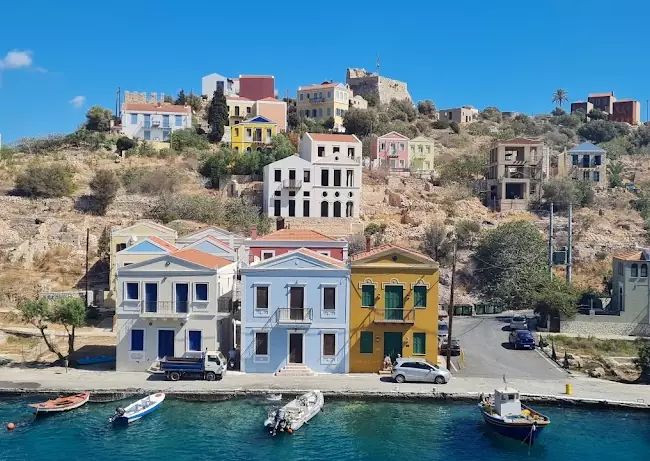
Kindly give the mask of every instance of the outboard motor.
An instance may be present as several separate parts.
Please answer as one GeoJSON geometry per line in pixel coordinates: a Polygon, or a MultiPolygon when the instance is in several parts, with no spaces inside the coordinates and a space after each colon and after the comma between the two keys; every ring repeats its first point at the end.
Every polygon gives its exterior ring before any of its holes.
{"type": "Polygon", "coordinates": [[[278,430],[283,432],[286,426],[285,414],[284,410],[280,408],[280,409],[276,410],[275,414],[274,421],[273,435],[277,435],[278,430]]]}
{"type": "Polygon", "coordinates": [[[117,407],[114,414],[110,419],[109,421],[112,422],[121,417],[124,416],[125,412],[125,411],[123,408],[119,407],[117,407]]]}

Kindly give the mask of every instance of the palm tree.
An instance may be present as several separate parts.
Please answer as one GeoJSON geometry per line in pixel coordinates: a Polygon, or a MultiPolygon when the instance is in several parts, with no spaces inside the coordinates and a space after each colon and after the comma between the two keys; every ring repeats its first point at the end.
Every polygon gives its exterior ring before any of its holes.
{"type": "Polygon", "coordinates": [[[620,162],[610,163],[607,168],[609,175],[609,179],[610,187],[614,188],[623,186],[623,179],[624,167],[623,163],[619,161],[620,162]]]}
{"type": "Polygon", "coordinates": [[[553,96],[552,102],[558,104],[561,108],[563,103],[568,102],[568,94],[565,90],[561,89],[557,89],[553,96]]]}

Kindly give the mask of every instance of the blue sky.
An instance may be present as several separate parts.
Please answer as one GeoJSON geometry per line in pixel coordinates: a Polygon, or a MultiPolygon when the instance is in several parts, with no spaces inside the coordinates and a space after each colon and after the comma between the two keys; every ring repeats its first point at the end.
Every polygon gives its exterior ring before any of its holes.
{"type": "Polygon", "coordinates": [[[23,137],[73,131],[84,119],[85,111],[94,103],[114,109],[117,89],[175,94],[182,88],[200,93],[201,76],[214,72],[229,76],[244,74],[274,74],[278,91],[295,96],[296,87],[329,79],[344,81],[346,66],[373,69],[379,53],[382,75],[406,81],[414,100],[431,99],[441,108],[472,104],[481,109],[489,105],[530,114],[551,111],[551,95],[557,87],[567,90],[572,101],[585,98],[587,93],[614,90],[617,97],[642,100],[642,116],[645,120],[645,100],[650,97],[647,82],[649,67],[645,24],[637,19],[650,17],[650,2],[642,0],[539,0],[532,2],[510,0],[447,2],[426,0],[393,2],[383,1],[329,3],[287,0],[280,2],[235,2],[199,1],[181,4],[165,0],[104,4],[68,0],[61,2],[25,0],[4,2],[0,19],[0,128],[5,143],[23,137]]]}

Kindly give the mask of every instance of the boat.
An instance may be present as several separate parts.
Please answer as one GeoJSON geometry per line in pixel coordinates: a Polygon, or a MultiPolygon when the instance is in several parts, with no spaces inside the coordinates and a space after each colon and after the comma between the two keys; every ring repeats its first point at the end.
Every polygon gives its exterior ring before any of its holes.
{"type": "Polygon", "coordinates": [[[28,405],[36,410],[36,414],[53,413],[62,412],[72,410],[82,406],[89,401],[90,393],[86,392],[78,394],[49,400],[47,401],[28,405]]]}
{"type": "Polygon", "coordinates": [[[99,356],[89,357],[87,356],[81,359],[77,360],[77,365],[90,365],[104,363],[111,363],[116,361],[115,356],[105,356],[101,355],[99,356]]]}
{"type": "Polygon", "coordinates": [[[266,400],[271,401],[281,401],[282,399],[282,394],[270,394],[267,398],[266,400]]]}
{"type": "Polygon", "coordinates": [[[161,405],[165,398],[165,393],[155,393],[136,401],[124,408],[117,408],[114,415],[109,418],[109,422],[116,424],[127,424],[140,419],[156,410],[161,405]]]}
{"type": "Polygon", "coordinates": [[[478,405],[484,420],[494,431],[502,435],[528,444],[532,446],[540,435],[543,429],[550,424],[550,419],[546,416],[521,403],[519,392],[515,389],[506,387],[502,389],[495,389],[494,395],[482,396],[478,405]]]}
{"type": "Polygon", "coordinates": [[[318,390],[314,390],[298,397],[282,407],[270,410],[264,424],[265,428],[273,435],[282,432],[292,433],[299,429],[321,411],[324,404],[324,398],[322,392],[318,390]]]}

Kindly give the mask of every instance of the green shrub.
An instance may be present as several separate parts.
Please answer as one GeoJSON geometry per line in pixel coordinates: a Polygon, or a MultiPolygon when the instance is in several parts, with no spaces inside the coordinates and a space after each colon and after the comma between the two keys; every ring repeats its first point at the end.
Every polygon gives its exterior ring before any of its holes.
{"type": "Polygon", "coordinates": [[[17,176],[15,183],[15,189],[16,191],[29,197],[60,197],[72,195],[76,187],[74,181],[74,170],[69,166],[64,164],[38,165],[33,164],[28,166],[24,171],[17,176]]]}
{"type": "Polygon", "coordinates": [[[133,194],[138,193],[152,195],[177,192],[180,188],[182,183],[182,177],[178,170],[172,167],[161,167],[155,168],[135,167],[124,170],[120,173],[120,181],[127,192],[133,194]]]}
{"type": "Polygon", "coordinates": [[[650,382],[650,341],[644,340],[638,340],[639,346],[638,357],[634,359],[634,363],[641,372],[640,380],[643,382],[650,382]]]}
{"type": "Polygon", "coordinates": [[[196,130],[191,128],[174,131],[171,136],[171,148],[176,151],[181,152],[185,150],[194,148],[195,149],[206,150],[210,148],[210,144],[207,138],[201,135],[197,134],[196,130]]]}
{"type": "Polygon", "coordinates": [[[120,154],[124,151],[131,149],[136,145],[135,141],[125,136],[123,136],[118,139],[116,143],[117,150],[118,150],[120,154]]]}
{"type": "Polygon", "coordinates": [[[449,126],[452,130],[453,132],[457,134],[460,133],[460,125],[455,121],[451,121],[449,124],[449,126]]]}
{"type": "Polygon", "coordinates": [[[111,204],[117,195],[120,185],[120,181],[112,170],[98,170],[90,182],[89,186],[98,205],[97,211],[100,215],[104,215],[111,204]]]}
{"type": "Polygon", "coordinates": [[[444,119],[440,119],[432,123],[432,127],[435,129],[445,129],[449,128],[450,124],[448,120],[444,119]]]}

